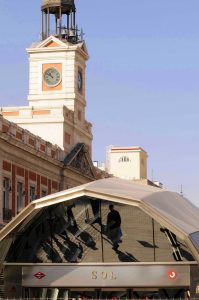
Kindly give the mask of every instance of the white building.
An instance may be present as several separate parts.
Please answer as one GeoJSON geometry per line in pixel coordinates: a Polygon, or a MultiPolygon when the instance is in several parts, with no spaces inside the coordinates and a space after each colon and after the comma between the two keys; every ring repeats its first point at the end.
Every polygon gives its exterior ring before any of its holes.
{"type": "Polygon", "coordinates": [[[110,146],[107,150],[106,170],[108,173],[120,178],[132,180],[140,180],[147,179],[147,160],[148,156],[146,151],[140,147],[118,147],[110,146]]]}

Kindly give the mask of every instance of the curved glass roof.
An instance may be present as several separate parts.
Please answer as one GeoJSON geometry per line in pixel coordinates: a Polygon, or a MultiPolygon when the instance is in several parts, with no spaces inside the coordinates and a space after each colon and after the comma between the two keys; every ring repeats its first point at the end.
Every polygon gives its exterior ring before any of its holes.
{"type": "MultiPolygon", "coordinates": [[[[31,203],[5,227],[0,232],[0,241],[8,240],[12,236],[23,234],[27,228],[31,226],[31,220],[39,218],[46,209],[62,203],[66,204],[72,201],[76,201],[82,197],[87,197],[91,199],[99,199],[127,205],[136,206],[141,211],[149,216],[164,229],[168,230],[167,234],[170,232],[178,237],[186,245],[193,256],[199,263],[198,242],[198,235],[192,235],[199,231],[199,211],[197,207],[193,205],[190,201],[178,194],[159,188],[116,178],[108,178],[89,183],[39,199],[31,203]]],[[[151,243],[149,241],[141,240],[140,244],[145,245],[145,246],[151,243]]],[[[174,239],[171,235],[170,240],[174,239]]],[[[9,246],[5,248],[8,250],[9,246]]]]}

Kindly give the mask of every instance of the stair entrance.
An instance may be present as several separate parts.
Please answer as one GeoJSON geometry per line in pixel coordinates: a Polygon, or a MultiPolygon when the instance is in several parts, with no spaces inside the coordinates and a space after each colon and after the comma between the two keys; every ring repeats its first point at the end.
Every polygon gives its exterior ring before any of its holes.
{"type": "Polygon", "coordinates": [[[136,288],[103,288],[99,289],[99,288],[94,289],[89,288],[83,289],[77,288],[67,289],[49,288],[51,289],[43,288],[25,288],[23,291],[23,297],[27,299],[43,299],[62,300],[60,299],[67,300],[100,300],[104,299],[109,300],[119,300],[126,299],[124,300],[136,299],[140,299],[144,300],[151,299],[189,299],[189,292],[186,288],[182,289],[182,288],[177,289],[151,288],[144,288],[140,289],[136,288]]]}

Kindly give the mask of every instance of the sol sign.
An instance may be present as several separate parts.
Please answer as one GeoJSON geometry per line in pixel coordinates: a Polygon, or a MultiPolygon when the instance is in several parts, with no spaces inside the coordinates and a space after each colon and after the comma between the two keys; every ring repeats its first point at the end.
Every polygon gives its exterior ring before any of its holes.
{"type": "Polygon", "coordinates": [[[176,271],[169,271],[168,273],[168,277],[171,279],[176,279],[177,275],[176,271]]]}

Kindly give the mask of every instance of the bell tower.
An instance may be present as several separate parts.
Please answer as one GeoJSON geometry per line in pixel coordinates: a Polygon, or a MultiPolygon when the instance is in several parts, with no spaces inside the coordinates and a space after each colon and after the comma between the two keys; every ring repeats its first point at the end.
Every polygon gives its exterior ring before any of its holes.
{"type": "Polygon", "coordinates": [[[30,68],[29,69],[29,94],[28,98],[30,106],[51,105],[49,106],[60,104],[66,105],[69,109],[76,110],[76,104],[81,102],[83,107],[81,109],[84,115],[84,109],[86,104],[85,97],[85,74],[86,62],[89,58],[82,32],[79,31],[76,22],[76,9],[74,0],[42,0],[41,13],[42,11],[42,37],[41,42],[32,45],[27,51],[29,55],[30,68]]]}
{"type": "Polygon", "coordinates": [[[42,38],[43,40],[49,37],[52,33],[52,30],[55,35],[61,39],[66,38],[69,42],[76,43],[78,40],[78,29],[76,25],[76,9],[75,5],[74,0],[42,0],[42,8],[41,6],[42,14],[42,38]]]}
{"type": "Polygon", "coordinates": [[[29,82],[28,107],[17,108],[18,112],[14,118],[9,115],[8,119],[15,122],[15,123],[50,142],[57,145],[68,153],[77,143],[83,143],[87,145],[91,153],[92,135],[91,129],[92,125],[85,120],[86,97],[85,99],[86,63],[89,57],[83,35],[76,24],[76,8],[74,0],[42,0],[41,10],[42,18],[42,32],[40,41],[32,44],[27,50],[29,57],[29,82]]]}

